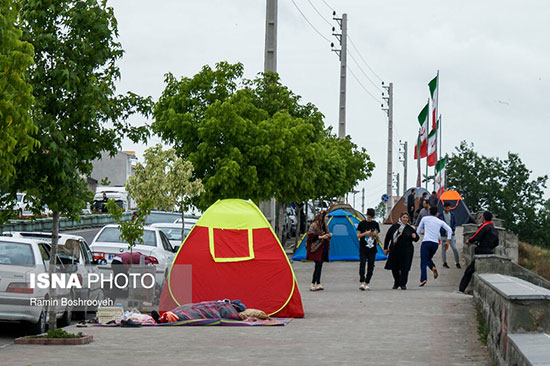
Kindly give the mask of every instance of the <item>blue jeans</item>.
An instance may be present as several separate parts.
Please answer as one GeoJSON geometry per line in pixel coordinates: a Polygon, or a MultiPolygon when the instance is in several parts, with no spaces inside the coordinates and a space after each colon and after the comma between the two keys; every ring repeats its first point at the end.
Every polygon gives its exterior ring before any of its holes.
{"type": "Polygon", "coordinates": [[[420,265],[421,273],[420,282],[427,280],[427,272],[426,267],[428,267],[432,270],[435,266],[434,262],[431,260],[437,251],[438,247],[438,243],[429,241],[424,241],[426,242],[422,242],[421,249],[421,261],[420,265]]]}

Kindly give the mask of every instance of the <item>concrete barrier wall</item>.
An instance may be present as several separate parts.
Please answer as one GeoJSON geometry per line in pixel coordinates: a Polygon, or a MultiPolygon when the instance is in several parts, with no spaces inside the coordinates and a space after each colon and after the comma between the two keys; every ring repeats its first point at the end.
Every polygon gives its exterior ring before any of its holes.
{"type": "Polygon", "coordinates": [[[497,255],[484,255],[476,257],[476,263],[475,265],[476,273],[495,273],[513,276],[524,280],[530,283],[550,290],[550,281],[527,269],[514,262],[509,258],[497,255]]]}
{"type": "MultiPolygon", "coordinates": [[[[507,231],[503,228],[497,225],[496,228],[499,233],[499,245],[494,249],[494,254],[501,256],[510,258],[514,263],[518,263],[519,256],[518,249],[518,239],[516,235],[507,231]]],[[[465,224],[463,227],[463,242],[466,243],[466,240],[470,238],[478,229],[478,225],[474,224],[465,224]]],[[[463,245],[463,255],[467,265],[469,264],[473,258],[475,245],[463,245]]]]}
{"type": "MultiPolygon", "coordinates": [[[[79,221],[75,220],[71,220],[61,216],[59,226],[60,231],[84,229],[94,227],[101,227],[115,222],[111,214],[92,214],[90,215],[82,215],[79,221]]],[[[11,220],[0,227],[0,232],[19,231],[50,232],[52,228],[52,218],[44,218],[25,220],[11,220]]],[[[127,212],[123,213],[123,221],[131,221],[133,212],[127,212]]]]}
{"type": "MultiPolygon", "coordinates": [[[[550,291],[542,289],[541,294],[546,291],[548,295],[540,295],[527,287],[523,281],[511,277],[498,275],[476,274],[476,279],[474,287],[474,296],[477,307],[481,312],[488,327],[487,347],[494,362],[498,365],[525,364],[530,363],[510,363],[511,354],[509,354],[508,336],[512,334],[533,332],[537,333],[550,331],[550,291]],[[518,282],[504,282],[498,283],[498,280],[484,278],[482,277],[499,276],[514,279],[518,282]]],[[[521,352],[512,352],[514,358],[520,357],[521,352]]],[[[534,288],[538,286],[530,285],[534,288]]]]}

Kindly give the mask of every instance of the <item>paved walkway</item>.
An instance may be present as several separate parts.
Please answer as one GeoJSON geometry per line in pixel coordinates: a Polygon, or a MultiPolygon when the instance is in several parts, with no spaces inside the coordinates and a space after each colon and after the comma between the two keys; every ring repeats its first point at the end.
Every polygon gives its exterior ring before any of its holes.
{"type": "MultiPolygon", "coordinates": [[[[308,292],[314,263],[292,263],[302,292],[306,318],[293,320],[287,327],[190,327],[128,328],[85,328],[85,332],[94,336],[94,343],[82,346],[37,346],[9,345],[0,349],[0,365],[156,365],[365,365],[489,365],[487,353],[479,342],[472,297],[455,293],[463,270],[442,268],[440,252],[435,255],[441,276],[435,281],[431,275],[425,288],[417,287],[419,279],[419,251],[417,247],[407,291],[392,290],[392,273],[383,269],[383,262],[377,265],[371,284],[374,290],[362,292],[358,288],[358,262],[337,262],[325,264],[322,281],[326,291],[308,292]]],[[[83,329],[71,327],[67,330],[76,332],[83,329]]]]}

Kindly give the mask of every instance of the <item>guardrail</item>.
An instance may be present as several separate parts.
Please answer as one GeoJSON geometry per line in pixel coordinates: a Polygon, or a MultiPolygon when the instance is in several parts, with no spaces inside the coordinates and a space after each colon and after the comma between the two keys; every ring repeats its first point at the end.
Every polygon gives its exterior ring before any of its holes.
{"type": "MultiPolygon", "coordinates": [[[[79,221],[75,220],[71,220],[65,217],[60,217],[59,228],[60,231],[71,230],[76,230],[95,227],[101,227],[115,222],[111,214],[90,214],[88,215],[82,215],[79,221]]],[[[0,227],[0,232],[19,231],[49,232],[52,228],[52,223],[53,219],[50,217],[45,218],[29,219],[24,220],[20,219],[10,220],[0,227]]],[[[129,211],[124,213],[123,214],[123,221],[131,221],[133,212],[129,211]]]]}

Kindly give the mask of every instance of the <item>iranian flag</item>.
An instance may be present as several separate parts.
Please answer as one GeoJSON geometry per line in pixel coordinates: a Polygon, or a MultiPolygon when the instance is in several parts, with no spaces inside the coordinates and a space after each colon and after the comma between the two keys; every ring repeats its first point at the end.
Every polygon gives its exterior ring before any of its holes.
{"type": "MultiPolygon", "coordinates": [[[[418,121],[420,125],[420,158],[424,158],[427,156],[428,134],[428,121],[429,107],[429,103],[427,103],[418,116],[418,121]]],[[[418,159],[418,144],[414,150],[414,159],[418,159]]]]}
{"type": "Polygon", "coordinates": [[[436,128],[432,129],[428,137],[428,155],[427,160],[428,166],[435,166],[437,161],[437,131],[438,127],[436,123],[436,128]]]}
{"type": "Polygon", "coordinates": [[[438,78],[439,72],[438,72],[435,78],[430,81],[428,85],[429,87],[432,103],[432,114],[431,118],[432,122],[432,129],[435,129],[436,127],[438,112],[438,78]]]}
{"type": "Polygon", "coordinates": [[[444,191],[445,191],[444,172],[445,172],[446,158],[441,158],[437,163],[435,167],[436,172],[435,185],[435,189],[437,192],[439,198],[444,191]]]}

